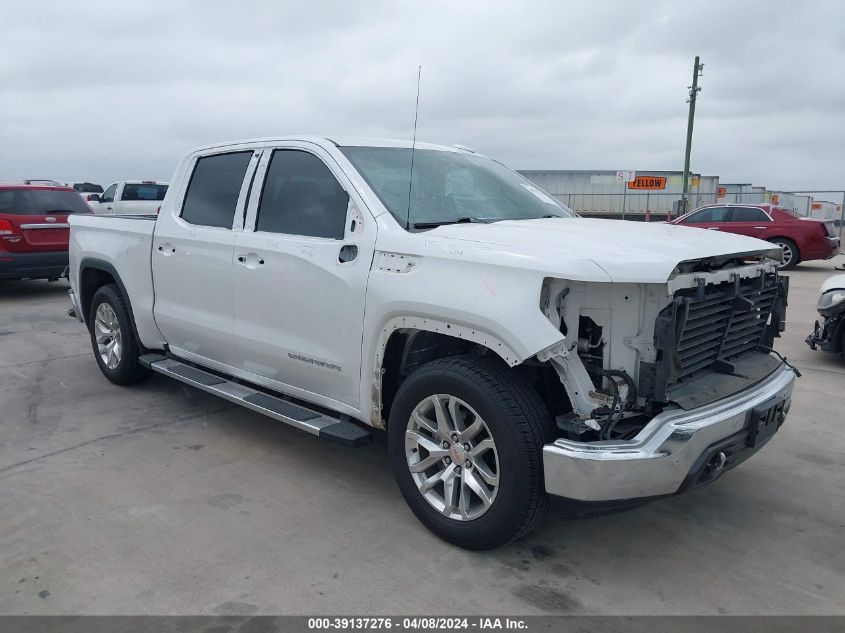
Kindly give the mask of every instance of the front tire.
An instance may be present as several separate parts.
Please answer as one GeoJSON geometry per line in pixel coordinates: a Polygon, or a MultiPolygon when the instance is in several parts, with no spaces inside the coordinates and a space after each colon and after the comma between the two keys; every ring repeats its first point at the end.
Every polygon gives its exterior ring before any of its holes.
{"type": "Polygon", "coordinates": [[[782,248],[784,256],[783,263],[779,266],[780,270],[789,270],[795,267],[800,262],[800,255],[799,250],[795,242],[787,238],[782,238],[779,237],[769,240],[774,244],[778,245],[782,248]]]}
{"type": "Polygon", "coordinates": [[[147,379],[152,372],[139,363],[140,350],[133,333],[131,318],[125,300],[116,285],[110,284],[100,287],[95,293],[90,308],[88,320],[93,351],[100,370],[107,379],[118,385],[127,385],[137,383],[147,379]]]}
{"type": "Polygon", "coordinates": [[[396,479],[404,498],[418,519],[440,538],[464,548],[475,550],[492,549],[525,535],[537,525],[547,511],[549,503],[543,480],[542,446],[554,438],[554,423],[551,415],[537,393],[530,385],[498,359],[464,356],[456,356],[430,362],[411,374],[401,385],[392,404],[388,427],[388,445],[396,479]]]}

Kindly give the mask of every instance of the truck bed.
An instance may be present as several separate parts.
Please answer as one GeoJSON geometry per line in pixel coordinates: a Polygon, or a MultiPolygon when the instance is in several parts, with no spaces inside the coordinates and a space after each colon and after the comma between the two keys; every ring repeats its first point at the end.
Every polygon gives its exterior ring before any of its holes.
{"type": "Polygon", "coordinates": [[[75,277],[90,267],[110,274],[116,278],[116,283],[123,286],[124,296],[131,298],[131,307],[139,337],[144,345],[151,348],[160,346],[161,336],[154,322],[152,314],[154,297],[151,268],[151,253],[156,215],[73,215],[68,221],[71,226],[69,252],[71,282],[78,288],[75,277]]]}

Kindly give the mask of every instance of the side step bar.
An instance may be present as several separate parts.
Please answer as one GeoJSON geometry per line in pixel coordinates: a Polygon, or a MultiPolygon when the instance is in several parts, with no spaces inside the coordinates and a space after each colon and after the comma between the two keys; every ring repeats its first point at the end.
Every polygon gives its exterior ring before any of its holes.
{"type": "Polygon", "coordinates": [[[352,422],[325,415],[289,401],[263,392],[167,357],[157,354],[147,354],[140,357],[141,364],[157,372],[237,404],[310,433],[316,436],[342,445],[355,447],[367,444],[371,439],[370,432],[352,422]]]}

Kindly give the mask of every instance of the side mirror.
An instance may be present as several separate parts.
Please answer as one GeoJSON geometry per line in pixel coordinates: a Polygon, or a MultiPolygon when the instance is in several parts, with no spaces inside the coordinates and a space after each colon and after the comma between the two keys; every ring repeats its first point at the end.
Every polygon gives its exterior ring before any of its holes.
{"type": "Polygon", "coordinates": [[[86,199],[90,202],[100,202],[100,195],[96,194],[89,194],[86,199]]]}

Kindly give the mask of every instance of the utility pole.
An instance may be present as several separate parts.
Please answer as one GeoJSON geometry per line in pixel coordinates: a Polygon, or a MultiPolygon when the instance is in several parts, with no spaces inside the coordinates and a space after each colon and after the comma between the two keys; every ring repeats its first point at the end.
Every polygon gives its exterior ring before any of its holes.
{"type": "Polygon", "coordinates": [[[698,92],[702,90],[698,85],[698,79],[703,73],[703,65],[700,61],[699,55],[695,57],[692,85],[687,87],[689,90],[689,97],[687,101],[689,105],[688,126],[687,131],[685,157],[683,177],[683,191],[682,195],[683,207],[683,213],[687,212],[688,196],[688,186],[692,136],[696,102],[698,92]]]}

